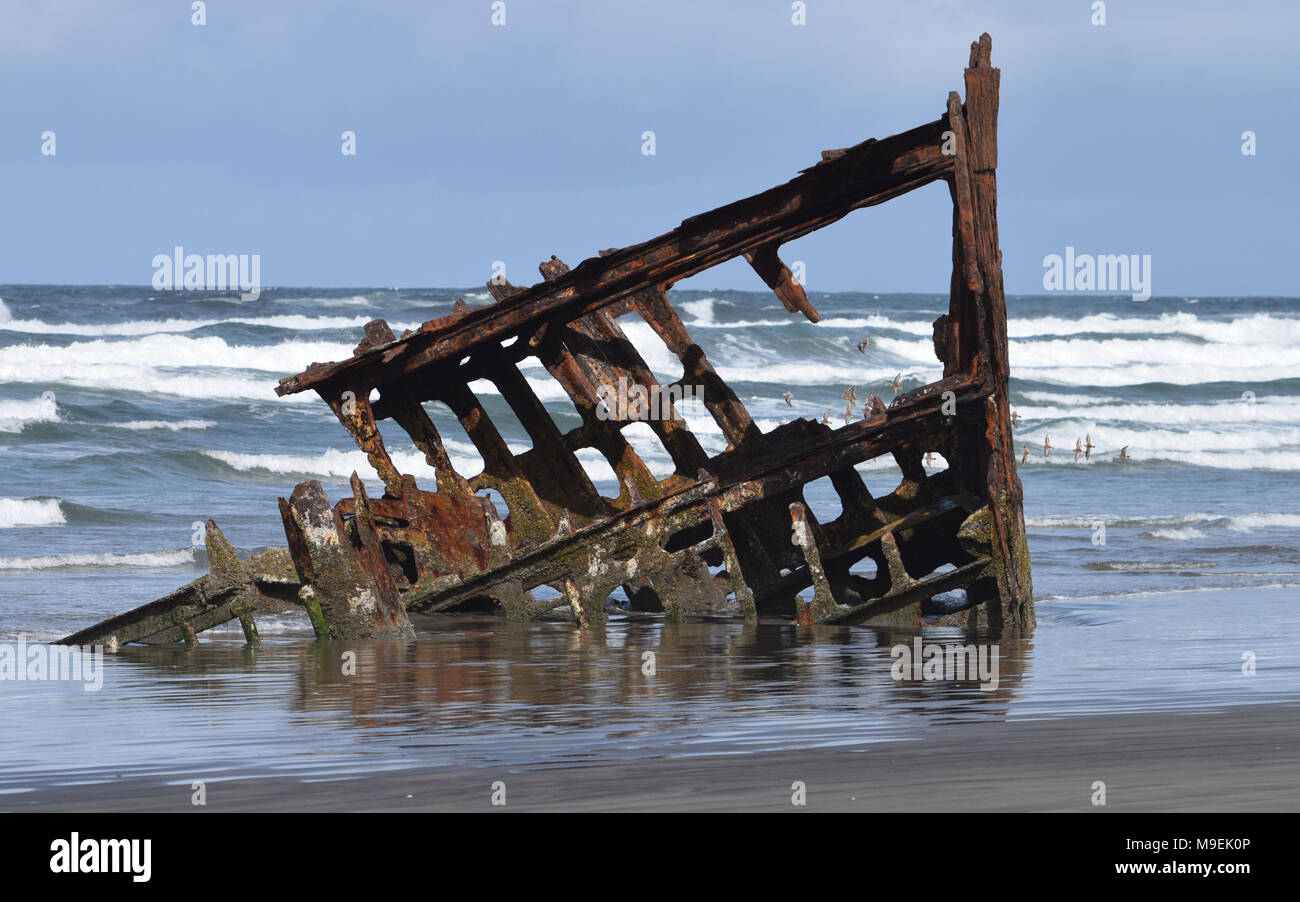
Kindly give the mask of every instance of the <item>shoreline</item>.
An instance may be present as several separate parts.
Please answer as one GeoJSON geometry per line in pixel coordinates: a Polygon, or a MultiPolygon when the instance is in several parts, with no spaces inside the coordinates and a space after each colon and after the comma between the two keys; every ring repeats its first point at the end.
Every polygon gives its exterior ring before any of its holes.
{"type": "Polygon", "coordinates": [[[419,812],[562,811],[578,812],[985,811],[1300,811],[1300,750],[1293,742],[1300,729],[1300,705],[1266,704],[1233,707],[1210,713],[1117,714],[937,727],[918,740],[894,740],[851,747],[552,766],[542,768],[425,766],[326,781],[234,774],[206,783],[206,806],[193,806],[190,782],[171,775],[78,786],[43,785],[31,792],[0,797],[0,810],[64,812],[327,812],[338,811],[419,812]],[[505,783],[506,806],[492,805],[493,783],[505,783]],[[792,805],[795,780],[806,786],[806,806],[792,805]],[[1106,806],[1093,805],[1096,781],[1106,783],[1106,806]]]}

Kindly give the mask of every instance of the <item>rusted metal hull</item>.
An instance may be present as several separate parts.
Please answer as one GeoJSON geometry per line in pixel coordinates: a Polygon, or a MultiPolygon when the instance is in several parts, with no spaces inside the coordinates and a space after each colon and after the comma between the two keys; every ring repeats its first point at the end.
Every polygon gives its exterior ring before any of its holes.
{"type": "Polygon", "coordinates": [[[318,483],[301,484],[281,506],[293,572],[277,576],[229,568],[220,588],[171,605],[172,620],[126,615],[65,640],[113,637],[120,642],[194,637],[185,624],[210,621],[227,596],[242,598],[231,612],[295,602],[307,608],[320,637],[411,636],[407,613],[495,609],[522,621],[561,611],[583,625],[603,623],[620,588],[628,609],[668,616],[779,616],[806,622],[910,625],[923,619],[1004,631],[1026,631],[1034,625],[1031,578],[1009,415],[1006,314],[996,222],[998,76],[986,34],[972,48],[964,103],[954,91],[943,117],[898,135],[823,154],[823,160],[787,184],[684,221],[676,230],[637,246],[600,252],[571,270],[555,257],[540,266],[544,281],[529,288],[489,282],[496,303],[473,310],[459,302],[452,314],[397,337],[382,320],[371,322],[351,360],[313,366],[280,382],[279,395],[313,390],[329,405],[385,483],[384,497],[370,499],[354,475],[353,495],[330,508],[318,483]],[[896,397],[888,407],[872,395],[859,418],[839,427],[800,418],[765,433],[717,373],[667,300],[673,281],[743,256],[789,310],[817,321],[818,315],[778,253],[781,245],[865,208],[942,179],[953,199],[953,271],[949,311],[935,322],[933,343],[944,374],[939,381],[896,397]],[[599,387],[619,384],[640,386],[653,395],[696,386],[729,445],[712,457],[670,407],[648,421],[601,403],[599,387]],[[573,402],[583,425],[562,434],[518,368],[524,358],[537,358],[573,402]],[[485,461],[483,472],[469,479],[457,472],[425,404],[443,403],[459,421],[485,461]],[[648,323],[682,364],[681,378],[662,386],[619,325],[627,315],[648,323]],[[493,382],[532,440],[531,451],[512,453],[469,384],[482,378],[493,382]],[[392,461],[378,426],[389,420],[405,431],[436,471],[436,486],[421,486],[392,461]],[[646,422],[673,460],[675,473],[657,480],[622,433],[631,422],[646,422]],[[854,466],[890,454],[904,475],[888,496],[873,498],[854,466]],[[842,515],[823,524],[807,509],[804,486],[828,476],[841,501],[842,515]],[[598,450],[619,477],[619,496],[603,497],[575,456],[582,448],[598,450]],[[948,468],[928,474],[922,459],[929,451],[942,455],[948,468]],[[964,589],[966,601],[939,607],[933,597],[964,589]],[[508,510],[503,520],[487,493],[498,493],[508,510]],[[858,573],[867,559],[875,563],[875,576],[858,573]]]}

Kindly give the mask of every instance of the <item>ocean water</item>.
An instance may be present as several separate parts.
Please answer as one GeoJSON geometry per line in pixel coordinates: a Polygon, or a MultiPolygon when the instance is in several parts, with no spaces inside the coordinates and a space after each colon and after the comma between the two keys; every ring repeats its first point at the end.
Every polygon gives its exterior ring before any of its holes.
{"type": "MultiPolygon", "coordinates": [[[[889,688],[886,637],[865,629],[834,631],[816,642],[781,625],[696,625],[670,635],[658,624],[615,623],[601,639],[581,638],[570,627],[457,620],[440,636],[426,620],[426,650],[380,657],[396,682],[366,680],[378,722],[359,721],[350,687],[325,678],[304,617],[268,618],[261,651],[243,650],[238,630],[214,633],[200,650],[129,649],[113,658],[103,695],[55,684],[0,685],[0,775],[34,770],[10,727],[52,711],[42,728],[58,739],[97,721],[107,736],[99,750],[69,751],[49,767],[89,774],[98,767],[148,769],[153,760],[208,752],[219,735],[266,760],[297,760],[291,744],[339,754],[338,731],[361,731],[359,745],[404,759],[426,729],[438,754],[453,756],[478,742],[500,750],[535,731],[565,755],[564,722],[596,747],[765,748],[797,732],[825,740],[882,735],[926,712],[939,718],[1030,716],[1295,698],[1294,608],[1300,583],[1300,315],[1292,298],[1151,298],[1055,295],[1009,298],[1011,385],[1024,489],[1040,629],[1006,660],[1018,662],[1002,696],[955,691],[927,698],[889,688]],[[647,646],[676,651],[705,682],[638,696],[631,654],[647,646]],[[1242,649],[1270,661],[1244,694],[1235,682],[1242,649]],[[520,667],[537,680],[554,671],[567,696],[520,689],[520,667]],[[1145,676],[1097,675],[1096,662],[1117,655],[1145,676]],[[144,733],[113,732],[123,711],[160,726],[144,733]],[[586,661],[587,690],[574,689],[574,661],[586,661]],[[1075,461],[1074,443],[1089,435],[1092,457],[1075,461]],[[746,653],[719,664],[710,656],[733,645],[746,653]],[[112,695],[123,703],[111,716],[94,704],[112,695]],[[811,676],[795,689],[790,672],[805,664],[811,676]],[[877,668],[846,682],[840,668],[877,668]],[[765,704],[804,703],[764,717],[765,704]],[[1078,689],[1084,672],[1094,674],[1096,692],[1078,689]],[[440,666],[457,679],[439,683],[440,666]]],[[[203,573],[200,523],[211,516],[244,552],[284,543],[276,502],[302,480],[320,479],[332,501],[344,496],[354,469],[377,494],[380,481],[316,396],[278,399],[275,381],[310,364],[349,357],[366,321],[383,316],[397,332],[449,311],[456,297],[487,304],[484,291],[276,288],[247,303],[237,296],[119,286],[13,286],[0,287],[0,640],[51,640],[166,593],[203,573]]],[[[768,293],[675,290],[671,296],[696,340],[765,430],[794,417],[841,419],[846,386],[889,399],[896,374],[905,391],[938,378],[930,325],[948,304],[940,294],[809,293],[824,319],[815,325],[789,313],[768,293]]],[[[681,368],[646,325],[623,319],[624,327],[656,372],[675,379],[681,368]]],[[[538,364],[524,372],[561,426],[580,422],[568,399],[538,364]]],[[[482,463],[453,418],[434,415],[460,471],[472,476],[482,463]]],[[[483,382],[481,398],[513,447],[530,446],[500,397],[483,382]]],[[[383,429],[399,467],[420,477],[430,471],[399,429],[383,429]]],[[[691,427],[711,452],[725,442],[699,404],[685,409],[691,427]]],[[[888,493],[901,475],[883,460],[860,468],[874,494],[888,493]]],[[[632,439],[653,470],[671,472],[671,463],[647,432],[632,439]]],[[[610,466],[592,451],[582,462],[599,487],[612,486],[610,466]]],[[[809,498],[813,510],[836,508],[832,498],[809,498]]]]}

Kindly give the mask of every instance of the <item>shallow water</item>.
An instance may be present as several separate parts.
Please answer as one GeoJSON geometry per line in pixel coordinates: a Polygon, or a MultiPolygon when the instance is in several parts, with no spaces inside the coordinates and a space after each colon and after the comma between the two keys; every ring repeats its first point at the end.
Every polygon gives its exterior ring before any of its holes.
{"type": "MultiPolygon", "coordinates": [[[[914,634],[859,628],[796,628],[784,623],[695,622],[672,626],[648,619],[616,619],[603,630],[580,631],[567,624],[513,624],[486,618],[420,618],[421,640],[410,644],[315,642],[303,617],[267,618],[263,645],[249,648],[233,630],[211,635],[197,649],[130,646],[105,658],[103,687],[95,693],[71,682],[0,682],[0,792],[17,794],[45,783],[72,784],[162,774],[180,783],[253,773],[319,779],[404,767],[549,766],[587,762],[849,746],[894,739],[924,739],[928,730],[961,723],[1045,718],[1095,713],[1195,710],[1300,699],[1300,677],[1289,589],[1166,594],[1133,599],[1058,601],[1040,605],[1040,627],[1029,640],[998,643],[996,688],[985,689],[975,680],[899,681],[892,676],[894,645],[910,645],[914,634]],[[1244,652],[1255,655],[1255,675],[1241,673],[1244,652]],[[354,654],[355,673],[345,674],[346,653],[354,654]]],[[[924,642],[942,643],[957,633],[925,630],[924,642]]]]}

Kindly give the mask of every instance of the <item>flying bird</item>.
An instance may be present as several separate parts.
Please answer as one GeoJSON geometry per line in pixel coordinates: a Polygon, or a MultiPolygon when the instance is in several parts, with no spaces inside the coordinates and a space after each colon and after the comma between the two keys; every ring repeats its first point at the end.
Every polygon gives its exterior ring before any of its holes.
{"type": "Polygon", "coordinates": [[[1025,443],[1022,458],[1022,464],[1026,464],[1030,451],[1030,446],[1025,443]]]}
{"type": "Polygon", "coordinates": [[[858,401],[856,394],[856,386],[850,386],[845,392],[842,397],[852,405],[858,401]]]}
{"type": "Polygon", "coordinates": [[[932,452],[926,452],[924,460],[926,466],[932,466],[932,459],[933,457],[932,452]]]}
{"type": "Polygon", "coordinates": [[[821,423],[827,425],[831,425],[829,418],[829,409],[827,409],[821,419],[821,423]]]}
{"type": "Polygon", "coordinates": [[[1050,445],[1050,437],[1046,435],[1043,443],[1044,455],[1045,457],[1049,456],[1051,448],[1055,447],[1050,445]]]}
{"type": "Polygon", "coordinates": [[[865,353],[866,348],[870,345],[870,338],[864,338],[857,344],[857,348],[860,353],[865,353]]]}
{"type": "Polygon", "coordinates": [[[1090,433],[1087,433],[1085,439],[1085,460],[1090,460],[1090,456],[1091,450],[1095,447],[1091,441],[1090,433]]]}
{"type": "Polygon", "coordinates": [[[1084,450],[1082,446],[1082,439],[1076,439],[1076,445],[1074,449],[1074,462],[1078,462],[1077,461],[1080,455],[1084,453],[1084,450]]]}
{"type": "Polygon", "coordinates": [[[892,384],[892,388],[895,395],[899,394],[901,377],[901,372],[894,377],[892,384]]]}
{"type": "Polygon", "coordinates": [[[786,390],[783,395],[786,405],[792,407],[792,400],[793,396],[791,391],[786,390]]]}
{"type": "Polygon", "coordinates": [[[846,405],[844,416],[846,425],[852,421],[852,403],[846,405]]]}
{"type": "Polygon", "coordinates": [[[1014,430],[1018,426],[1018,422],[1020,418],[1018,412],[1012,411],[1011,416],[1011,422],[1014,430]]]}
{"type": "Polygon", "coordinates": [[[1124,446],[1120,449],[1119,456],[1120,461],[1126,461],[1130,459],[1127,454],[1127,450],[1128,446],[1124,446]]]}

